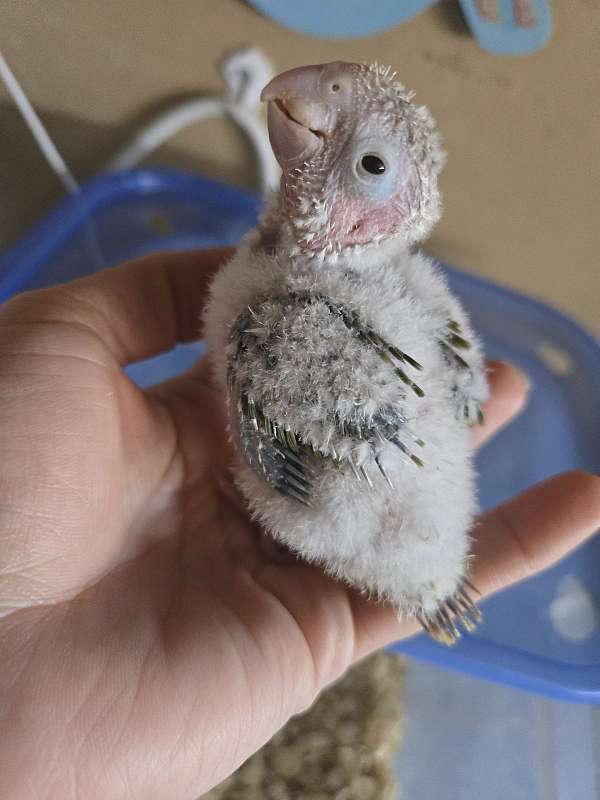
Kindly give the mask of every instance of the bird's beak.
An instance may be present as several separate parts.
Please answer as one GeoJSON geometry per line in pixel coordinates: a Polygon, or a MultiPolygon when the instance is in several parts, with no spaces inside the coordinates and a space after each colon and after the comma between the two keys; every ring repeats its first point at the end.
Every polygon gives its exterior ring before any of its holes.
{"type": "Polygon", "coordinates": [[[326,65],[312,65],[293,69],[276,76],[262,91],[260,100],[268,102],[268,127],[271,144],[276,158],[283,168],[292,164],[308,160],[322,148],[324,139],[335,129],[336,110],[322,99],[321,79],[326,65]]]}

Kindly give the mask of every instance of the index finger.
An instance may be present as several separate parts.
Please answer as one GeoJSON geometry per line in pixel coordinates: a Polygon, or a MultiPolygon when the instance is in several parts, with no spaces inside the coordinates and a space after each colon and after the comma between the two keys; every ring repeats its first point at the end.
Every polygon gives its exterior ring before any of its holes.
{"type": "Polygon", "coordinates": [[[100,339],[120,364],[126,364],[168,351],[178,343],[187,342],[200,338],[200,316],[206,302],[211,279],[223,262],[233,254],[230,248],[219,248],[210,250],[160,253],[147,256],[56,287],[30,292],[14,298],[3,307],[0,319],[9,322],[12,316],[21,323],[58,322],[87,329],[100,339]]]}
{"type": "Polygon", "coordinates": [[[508,585],[522,581],[548,568],[587,540],[600,527],[600,477],[580,471],[574,471],[553,477],[484,514],[474,532],[474,582],[484,595],[493,593],[508,585]]]}
{"type": "Polygon", "coordinates": [[[529,387],[529,382],[526,376],[514,366],[506,362],[498,361],[489,361],[487,365],[490,390],[490,398],[483,407],[484,417],[484,424],[473,429],[473,442],[475,447],[479,448],[495,435],[521,411],[526,404],[529,387]]]}

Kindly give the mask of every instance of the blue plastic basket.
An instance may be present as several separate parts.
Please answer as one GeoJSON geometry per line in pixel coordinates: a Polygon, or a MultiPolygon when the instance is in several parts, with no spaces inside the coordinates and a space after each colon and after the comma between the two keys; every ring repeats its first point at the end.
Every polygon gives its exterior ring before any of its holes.
{"type": "MultiPolygon", "coordinates": [[[[533,388],[530,403],[521,417],[483,450],[479,458],[481,502],[485,509],[560,471],[577,468],[600,472],[600,347],[578,325],[545,305],[479,279],[448,269],[452,287],[465,303],[491,357],[511,360],[532,376],[533,388]]],[[[21,290],[56,283],[151,251],[233,244],[255,223],[261,205],[254,195],[226,186],[167,170],[142,170],[95,178],[78,195],[65,200],[13,248],[0,257],[0,301],[21,290]]],[[[600,703],[600,628],[579,642],[562,637],[553,626],[549,609],[563,575],[574,575],[600,609],[600,537],[594,539],[551,571],[507,591],[484,604],[485,622],[475,635],[468,635],[451,651],[422,636],[395,646],[401,652],[458,670],[558,698],[600,703]]],[[[130,367],[130,374],[144,386],[182,371],[197,359],[202,350],[199,344],[179,347],[170,353],[130,367]]]]}

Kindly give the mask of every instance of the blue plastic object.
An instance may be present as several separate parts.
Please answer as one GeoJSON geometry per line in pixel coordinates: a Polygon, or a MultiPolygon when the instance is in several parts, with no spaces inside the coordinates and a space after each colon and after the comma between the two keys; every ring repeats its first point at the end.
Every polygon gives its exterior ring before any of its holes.
{"type": "Polygon", "coordinates": [[[547,0],[492,0],[460,0],[463,12],[473,35],[483,48],[493,53],[501,55],[515,55],[532,53],[545,45],[552,33],[552,18],[547,0]]]}
{"type": "MultiPolygon", "coordinates": [[[[338,38],[368,36],[396,26],[418,14],[438,0],[379,0],[374,3],[367,0],[308,0],[299,3],[292,0],[249,0],[256,8],[282,25],[297,31],[318,37],[338,38]]],[[[467,23],[479,44],[492,53],[510,55],[531,53],[540,48],[548,41],[552,27],[550,10],[546,0],[460,0],[467,23]]]]}
{"type": "Polygon", "coordinates": [[[335,38],[348,37],[360,37],[374,34],[395,26],[413,17],[437,0],[379,0],[375,3],[364,0],[307,0],[298,3],[293,0],[249,0],[256,8],[282,25],[297,31],[319,37],[335,38]]]}
{"type": "MultiPolygon", "coordinates": [[[[84,186],[80,194],[66,199],[24,238],[0,258],[0,303],[15,293],[31,288],[38,288],[69,280],[147,253],[159,250],[177,250],[237,244],[244,233],[255,224],[260,208],[260,201],[252,194],[225,185],[171,171],[154,169],[133,171],[98,177],[84,186]]],[[[173,352],[127,367],[127,373],[143,387],[180,373],[197,361],[202,352],[202,344],[179,345],[173,352]]]]}
{"type": "MultiPolygon", "coordinates": [[[[516,422],[498,436],[480,455],[480,497],[485,509],[555,473],[575,467],[600,472],[600,346],[576,324],[545,305],[479,279],[448,268],[450,282],[467,307],[491,357],[511,360],[531,375],[533,386],[529,407],[516,422]]],[[[246,192],[175,172],[160,170],[142,170],[97,178],[84,186],[79,196],[67,198],[24,239],[0,258],[0,301],[17,291],[70,279],[104,265],[110,265],[149,251],[233,244],[256,222],[260,201],[246,192]]],[[[458,646],[450,650],[420,636],[396,646],[402,652],[458,670],[558,698],[600,703],[600,622],[588,637],[577,641],[562,636],[553,625],[549,609],[558,592],[560,578],[573,574],[600,610],[600,537],[595,538],[553,570],[506,592],[484,604],[485,622],[476,635],[466,635],[458,646]]],[[[201,345],[178,346],[173,352],[130,367],[130,374],[143,386],[180,372],[199,357],[201,345]]]]}

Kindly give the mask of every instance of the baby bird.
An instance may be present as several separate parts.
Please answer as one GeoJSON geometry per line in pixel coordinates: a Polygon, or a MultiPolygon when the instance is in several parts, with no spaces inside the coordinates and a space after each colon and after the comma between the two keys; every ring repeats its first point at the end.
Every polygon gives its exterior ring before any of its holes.
{"type": "Polygon", "coordinates": [[[470,631],[481,617],[469,593],[469,533],[476,505],[469,427],[482,419],[480,406],[489,396],[482,353],[467,316],[437,267],[416,249],[442,213],[436,178],[444,162],[439,135],[429,111],[412,103],[412,96],[386,67],[336,62],[293,69],[274,78],[261,93],[267,103],[270,141],[282,171],[281,186],[257,227],[214,280],[204,319],[205,338],[217,380],[228,399],[231,437],[239,452],[234,478],[256,520],[275,538],[329,574],[394,607],[400,617],[415,617],[436,640],[449,644],[459,639],[461,626],[470,631]]]}

